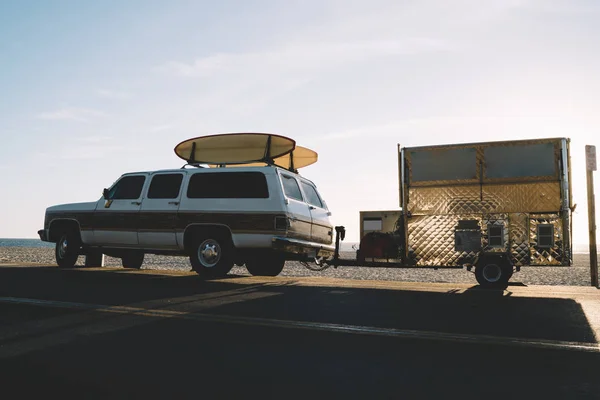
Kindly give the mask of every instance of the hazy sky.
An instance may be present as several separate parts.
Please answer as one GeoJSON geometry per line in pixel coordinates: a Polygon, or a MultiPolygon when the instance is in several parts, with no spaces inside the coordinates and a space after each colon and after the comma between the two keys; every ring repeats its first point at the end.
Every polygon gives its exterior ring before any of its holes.
{"type": "Polygon", "coordinates": [[[98,200],[103,190],[126,171],[177,168],[183,164],[172,150],[180,140],[205,134],[242,131],[271,132],[286,135],[319,152],[320,162],[301,171],[316,183],[333,213],[333,223],[347,226],[347,240],[357,241],[359,210],[398,208],[398,193],[396,143],[406,146],[543,137],[571,137],[576,210],[574,242],[587,242],[587,214],[584,161],[584,144],[600,145],[600,1],[557,0],[467,1],[338,0],[258,1],[50,1],[0,0],[0,174],[1,178],[0,237],[34,237],[43,224],[45,207],[60,203],[98,200]]]}

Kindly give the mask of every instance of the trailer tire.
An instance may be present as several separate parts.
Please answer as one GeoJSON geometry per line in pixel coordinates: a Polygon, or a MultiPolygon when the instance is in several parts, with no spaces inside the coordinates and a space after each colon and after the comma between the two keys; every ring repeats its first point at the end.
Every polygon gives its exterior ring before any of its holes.
{"type": "Polygon", "coordinates": [[[497,256],[487,256],[480,259],[477,263],[475,271],[475,274],[477,281],[482,288],[506,288],[509,280],[512,276],[513,269],[511,264],[504,258],[497,256]]]}

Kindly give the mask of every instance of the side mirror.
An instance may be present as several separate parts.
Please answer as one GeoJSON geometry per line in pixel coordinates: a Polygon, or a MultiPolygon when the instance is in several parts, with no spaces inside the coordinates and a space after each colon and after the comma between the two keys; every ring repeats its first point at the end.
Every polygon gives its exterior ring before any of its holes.
{"type": "Polygon", "coordinates": [[[104,190],[103,188],[103,197],[105,200],[109,200],[109,190],[105,188],[104,190]]]}

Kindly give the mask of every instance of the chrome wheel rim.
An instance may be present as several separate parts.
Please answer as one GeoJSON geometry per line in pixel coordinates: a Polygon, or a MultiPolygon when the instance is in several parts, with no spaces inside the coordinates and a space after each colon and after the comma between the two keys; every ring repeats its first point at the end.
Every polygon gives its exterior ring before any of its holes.
{"type": "Polygon", "coordinates": [[[483,276],[487,282],[493,283],[499,281],[501,277],[502,273],[502,271],[499,265],[495,264],[488,264],[484,266],[483,272],[483,276]]]}
{"type": "Polygon", "coordinates": [[[197,255],[198,259],[203,266],[207,268],[211,268],[215,266],[219,261],[221,257],[221,248],[219,244],[216,240],[212,239],[207,239],[202,242],[198,249],[198,253],[197,255]]]}
{"type": "Polygon", "coordinates": [[[59,258],[63,259],[66,255],[68,250],[68,241],[66,237],[67,236],[63,237],[59,243],[58,252],[59,258]]]}

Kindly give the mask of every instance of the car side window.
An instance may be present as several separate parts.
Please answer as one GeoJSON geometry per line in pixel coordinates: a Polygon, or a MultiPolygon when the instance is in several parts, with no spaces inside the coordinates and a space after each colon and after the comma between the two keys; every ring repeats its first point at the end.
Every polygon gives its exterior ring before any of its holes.
{"type": "Polygon", "coordinates": [[[178,198],[183,178],[183,174],[175,173],[177,174],[165,174],[155,175],[152,179],[148,192],[148,199],[173,199],[178,198]]]}
{"type": "Polygon", "coordinates": [[[324,208],[324,206],[318,194],[317,193],[315,188],[311,185],[307,183],[302,181],[301,184],[302,184],[302,188],[307,198],[307,203],[309,204],[320,208],[324,208]]]}
{"type": "Polygon", "coordinates": [[[134,200],[140,198],[144,183],[146,178],[142,175],[135,175],[131,176],[127,176],[120,179],[116,184],[110,191],[109,198],[113,200],[134,200]]]}
{"type": "Polygon", "coordinates": [[[190,179],[187,191],[187,197],[197,199],[250,199],[269,198],[269,193],[267,181],[265,175],[259,172],[200,172],[192,175],[190,179]]]}
{"type": "Polygon", "coordinates": [[[281,175],[285,195],[290,198],[300,201],[304,201],[299,187],[296,179],[290,176],[285,175],[281,175]]]}

